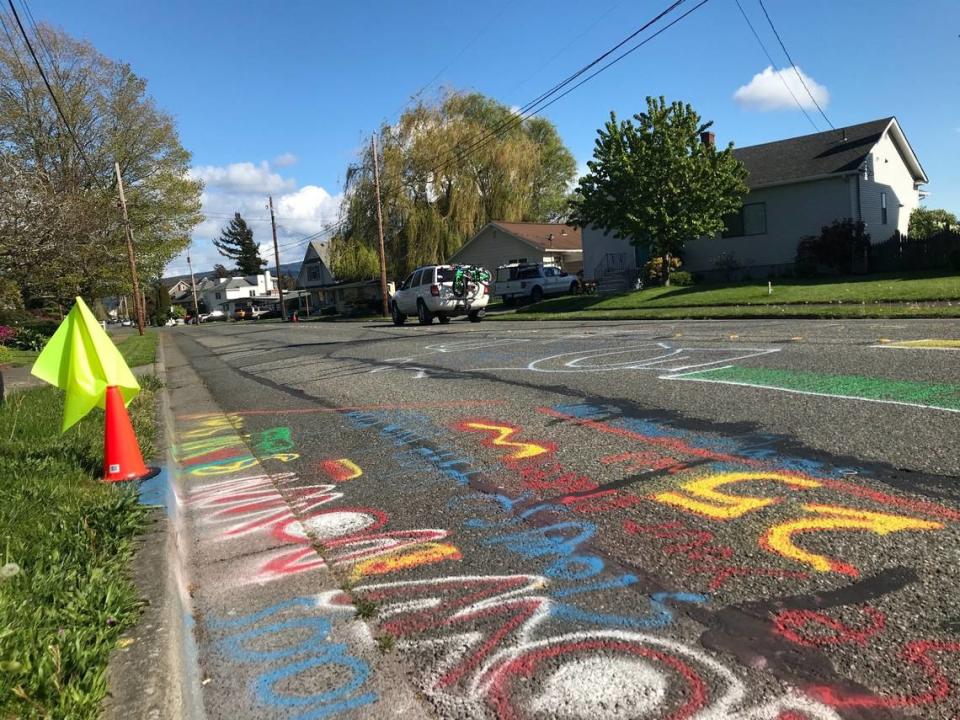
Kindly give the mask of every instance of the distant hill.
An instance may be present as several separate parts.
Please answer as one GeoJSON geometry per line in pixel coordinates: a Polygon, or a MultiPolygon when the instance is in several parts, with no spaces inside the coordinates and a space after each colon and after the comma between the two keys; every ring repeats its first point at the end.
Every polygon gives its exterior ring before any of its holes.
{"type": "MultiPolygon", "coordinates": [[[[280,264],[281,274],[291,276],[296,280],[300,271],[301,261],[289,263],[280,264]]],[[[163,277],[162,281],[165,285],[169,286],[174,284],[181,280],[185,280],[189,281],[190,275],[186,274],[184,275],[179,275],[163,277]]],[[[210,270],[202,272],[195,272],[195,279],[198,282],[205,278],[214,276],[214,272],[210,270]]],[[[265,268],[274,274],[276,270],[272,264],[265,268]]]]}

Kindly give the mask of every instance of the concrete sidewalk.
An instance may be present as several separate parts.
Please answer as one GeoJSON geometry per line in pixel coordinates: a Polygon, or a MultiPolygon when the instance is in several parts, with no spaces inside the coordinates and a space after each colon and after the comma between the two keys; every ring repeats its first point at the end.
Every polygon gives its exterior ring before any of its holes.
{"type": "MultiPolygon", "coordinates": [[[[256,455],[281,455],[293,452],[288,431],[246,432],[241,417],[224,414],[174,344],[161,339],[161,355],[165,360],[171,458],[166,555],[146,558],[167,576],[164,595],[168,618],[151,626],[165,634],[167,675],[178,686],[178,708],[163,708],[163,702],[114,702],[114,717],[265,718],[378,717],[429,717],[394,656],[380,652],[377,641],[342,591],[349,588],[330,571],[317,549],[330,528],[300,524],[304,513],[329,502],[331,522],[336,523],[339,494],[334,485],[318,485],[287,472],[276,472],[264,467],[256,455]],[[177,614],[186,633],[176,632],[177,614]]],[[[143,687],[155,688],[159,683],[144,682],[143,687]]]]}

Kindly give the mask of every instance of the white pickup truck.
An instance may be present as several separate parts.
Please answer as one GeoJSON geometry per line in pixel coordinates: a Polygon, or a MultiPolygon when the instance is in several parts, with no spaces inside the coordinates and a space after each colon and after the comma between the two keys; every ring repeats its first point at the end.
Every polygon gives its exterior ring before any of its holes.
{"type": "Polygon", "coordinates": [[[564,272],[557,267],[540,264],[511,264],[498,267],[493,294],[502,298],[505,304],[511,304],[518,299],[528,298],[535,303],[546,296],[577,292],[579,284],[577,277],[564,272]]]}

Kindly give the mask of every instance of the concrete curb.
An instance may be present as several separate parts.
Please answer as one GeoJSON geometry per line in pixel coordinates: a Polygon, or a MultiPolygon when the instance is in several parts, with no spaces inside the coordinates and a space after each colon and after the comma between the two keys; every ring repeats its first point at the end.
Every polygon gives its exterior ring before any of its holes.
{"type": "MultiPolygon", "coordinates": [[[[193,634],[193,614],[184,549],[189,545],[181,508],[177,465],[173,457],[173,420],[166,386],[160,395],[160,419],[164,428],[161,438],[165,448],[165,467],[161,475],[140,487],[142,496],[149,490],[152,499],[164,506],[153,511],[149,527],[140,538],[132,572],[136,585],[148,602],[139,623],[125,637],[133,642],[114,652],[108,669],[109,697],[103,710],[106,720],[125,720],[133,717],[153,720],[204,719],[197,646],[193,634]]],[[[161,336],[154,366],[157,375],[166,380],[164,342],[161,336]]]]}

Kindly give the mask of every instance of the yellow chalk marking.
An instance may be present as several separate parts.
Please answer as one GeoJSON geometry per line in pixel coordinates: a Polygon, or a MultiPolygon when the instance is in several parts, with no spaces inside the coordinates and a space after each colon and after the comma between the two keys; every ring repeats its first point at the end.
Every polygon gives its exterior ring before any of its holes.
{"type": "Polygon", "coordinates": [[[717,488],[734,483],[752,481],[779,482],[794,488],[805,489],[822,487],[820,482],[799,477],[774,473],[750,472],[739,472],[713,475],[686,482],[679,486],[690,495],[673,492],[656,493],[652,498],[659,502],[679,507],[685,510],[716,519],[725,520],[739,517],[748,512],[762,508],[777,502],[778,498],[733,495],[718,491],[717,488]]]}
{"type": "Polygon", "coordinates": [[[926,339],[907,341],[899,341],[892,344],[893,347],[914,348],[952,349],[960,349],[960,339],[935,339],[926,339]]]}
{"type": "Polygon", "coordinates": [[[356,564],[351,573],[351,579],[356,580],[366,576],[381,575],[448,560],[459,560],[462,556],[457,547],[449,543],[429,542],[404,550],[400,550],[362,561],[356,564]]]}
{"type": "Polygon", "coordinates": [[[492,445],[499,447],[510,447],[518,449],[507,457],[512,460],[521,460],[526,459],[550,452],[550,448],[534,443],[509,441],[508,439],[518,432],[517,428],[506,426],[502,426],[469,421],[462,426],[469,429],[495,432],[498,435],[491,440],[492,445]]]}
{"type": "Polygon", "coordinates": [[[835,506],[810,504],[802,506],[805,511],[817,514],[821,517],[813,517],[780,523],[770,528],[761,539],[762,546],[785,557],[809,566],[818,572],[836,572],[857,577],[859,573],[855,567],[834,559],[804,550],[793,543],[793,536],[798,533],[845,530],[859,530],[881,535],[908,530],[931,530],[943,528],[943,524],[909,517],[870,512],[835,506]]]}

